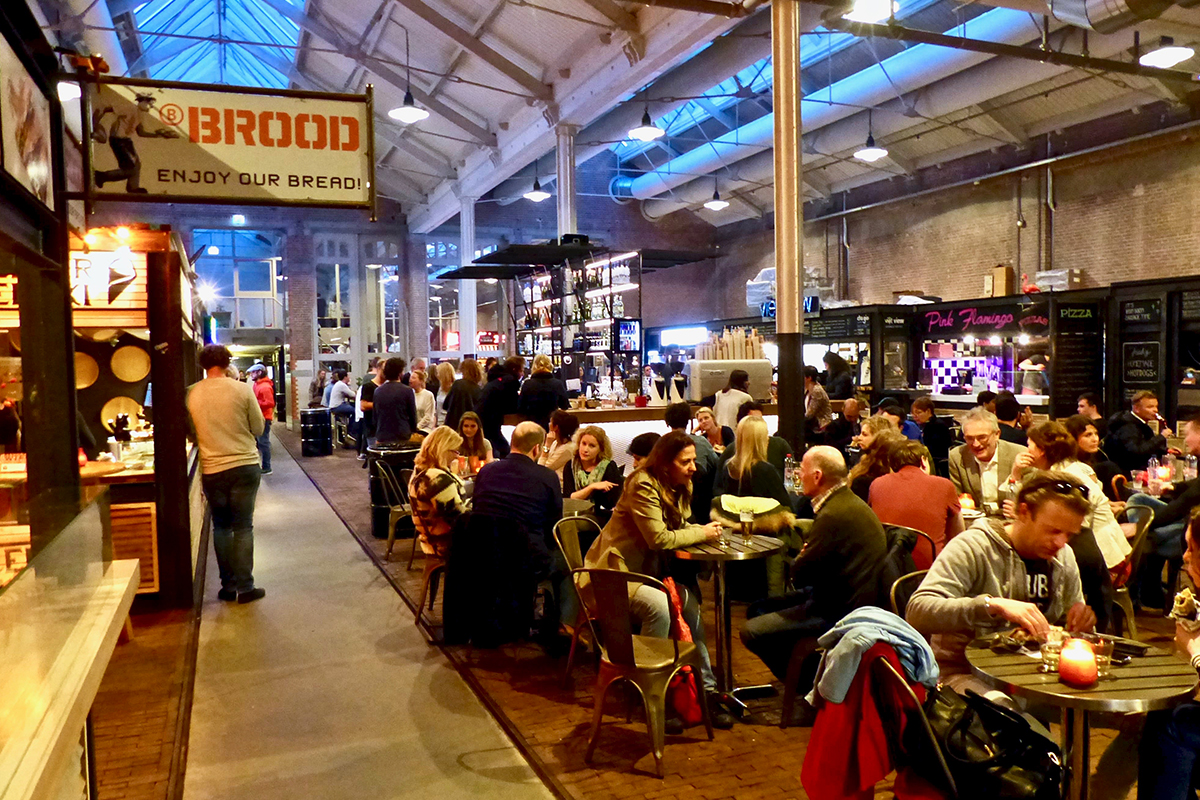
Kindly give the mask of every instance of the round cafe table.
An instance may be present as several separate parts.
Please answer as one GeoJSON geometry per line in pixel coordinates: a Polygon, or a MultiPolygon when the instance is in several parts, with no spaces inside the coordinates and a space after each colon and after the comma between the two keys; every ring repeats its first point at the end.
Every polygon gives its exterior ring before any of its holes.
{"type": "Polygon", "coordinates": [[[1196,671],[1189,662],[1166,650],[1150,647],[1142,657],[1134,657],[1127,665],[1113,665],[1111,678],[1101,680],[1088,688],[1075,688],[1060,682],[1057,673],[1040,673],[1041,658],[1021,653],[998,653],[991,650],[985,639],[971,644],[965,652],[973,674],[989,685],[1012,696],[1062,709],[1062,747],[1066,762],[1066,790],[1063,796],[1071,800],[1085,800],[1089,795],[1090,741],[1090,713],[1096,712],[1144,713],[1173,707],[1193,697],[1200,682],[1196,671]]]}
{"type": "Polygon", "coordinates": [[[563,501],[563,517],[580,516],[590,513],[594,508],[594,502],[584,499],[576,499],[567,497],[563,501]]]}
{"type": "Polygon", "coordinates": [[[739,687],[735,685],[732,667],[732,647],[730,601],[726,588],[726,565],[731,562],[759,559],[784,552],[787,546],[782,540],[756,534],[749,542],[744,542],[739,530],[726,531],[727,544],[723,546],[718,542],[706,542],[672,551],[676,557],[684,560],[710,562],[714,567],[714,598],[716,619],[714,671],[718,690],[726,701],[738,712],[745,712],[746,706],[737,697],[737,692],[761,692],[763,687],[739,687]]]}

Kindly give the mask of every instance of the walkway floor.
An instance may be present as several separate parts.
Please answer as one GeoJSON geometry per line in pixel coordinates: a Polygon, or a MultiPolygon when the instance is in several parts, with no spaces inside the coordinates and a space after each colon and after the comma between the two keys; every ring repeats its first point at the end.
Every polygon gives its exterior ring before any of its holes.
{"type": "Polygon", "coordinates": [[[185,789],[186,800],[314,797],[323,799],[421,797],[521,800],[551,796],[438,648],[429,647],[413,625],[411,613],[287,452],[276,442],[273,474],[264,478],[256,510],[256,581],[268,590],[266,599],[244,606],[218,602],[215,558],[210,563],[201,630],[185,789]]]}

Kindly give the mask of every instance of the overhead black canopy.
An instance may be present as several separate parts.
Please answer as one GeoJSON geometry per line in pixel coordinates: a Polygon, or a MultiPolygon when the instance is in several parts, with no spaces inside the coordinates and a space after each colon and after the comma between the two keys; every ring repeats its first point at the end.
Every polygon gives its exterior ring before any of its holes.
{"type": "MultiPolygon", "coordinates": [[[[480,257],[470,264],[439,275],[437,279],[452,280],[469,279],[474,280],[491,279],[506,280],[523,278],[539,270],[562,265],[569,261],[582,260],[614,252],[610,247],[600,245],[568,246],[553,244],[513,244],[480,257]]],[[[643,271],[651,271],[703,260],[714,257],[713,253],[703,252],[648,249],[640,251],[643,271]]]]}

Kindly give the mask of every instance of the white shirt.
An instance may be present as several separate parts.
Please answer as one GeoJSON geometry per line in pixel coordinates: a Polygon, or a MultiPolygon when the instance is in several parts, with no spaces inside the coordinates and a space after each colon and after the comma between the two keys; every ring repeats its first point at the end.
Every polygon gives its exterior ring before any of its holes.
{"type": "Polygon", "coordinates": [[[414,394],[417,413],[417,428],[422,431],[431,432],[437,427],[436,408],[436,399],[430,390],[426,389],[414,394]]]}
{"type": "Polygon", "coordinates": [[[999,488],[998,459],[999,447],[997,442],[997,447],[990,461],[981,465],[981,493],[984,506],[983,511],[988,514],[995,514],[999,508],[999,488]]]}
{"type": "Polygon", "coordinates": [[[742,404],[753,399],[750,395],[745,392],[735,389],[717,391],[713,412],[718,425],[728,427],[735,431],[737,426],[737,411],[742,404]]]}
{"type": "Polygon", "coordinates": [[[353,388],[344,381],[338,381],[334,383],[330,396],[330,408],[335,408],[345,402],[354,403],[356,394],[356,388],[353,388]]]}

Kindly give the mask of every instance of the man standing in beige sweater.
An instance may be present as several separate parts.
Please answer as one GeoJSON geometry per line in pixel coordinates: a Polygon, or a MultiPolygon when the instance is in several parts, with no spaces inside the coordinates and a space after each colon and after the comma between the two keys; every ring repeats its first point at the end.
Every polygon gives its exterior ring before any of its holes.
{"type": "Polygon", "coordinates": [[[212,343],[201,350],[199,362],[208,377],[188,389],[187,408],[200,453],[203,488],[212,512],[214,546],[222,587],[218,593],[220,600],[248,603],[265,597],[265,589],[255,587],[253,577],[253,517],[255,501],[261,478],[257,440],[266,424],[251,386],[225,376],[231,360],[229,349],[212,343]]]}

